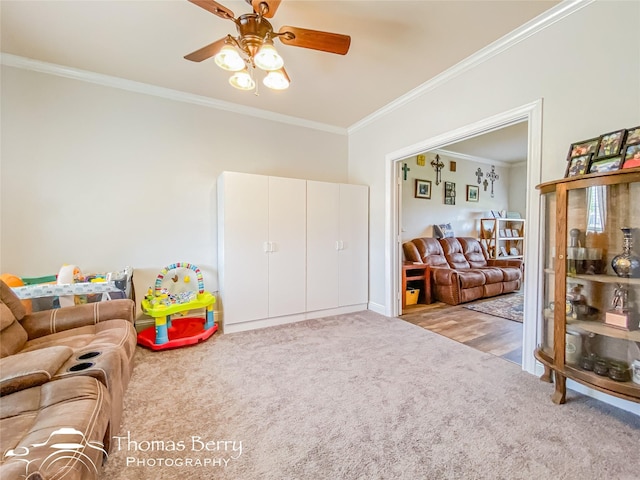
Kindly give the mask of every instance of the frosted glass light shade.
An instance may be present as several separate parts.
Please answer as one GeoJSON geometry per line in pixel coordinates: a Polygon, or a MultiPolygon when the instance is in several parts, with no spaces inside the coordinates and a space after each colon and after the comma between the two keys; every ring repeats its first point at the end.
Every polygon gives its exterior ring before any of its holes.
{"type": "Polygon", "coordinates": [[[225,70],[230,71],[239,71],[245,68],[245,62],[234,47],[230,45],[224,45],[220,51],[214,57],[215,63],[220,67],[225,70]]]}
{"type": "Polygon", "coordinates": [[[284,90],[288,88],[290,84],[290,80],[285,71],[283,70],[277,70],[268,72],[263,81],[264,85],[271,89],[278,90],[284,90]]]}
{"type": "Polygon", "coordinates": [[[229,82],[232,86],[238,89],[243,90],[250,90],[255,88],[255,82],[246,69],[235,73],[230,77],[229,82]]]}
{"type": "Polygon", "coordinates": [[[266,71],[279,70],[284,64],[284,60],[278,53],[272,43],[264,43],[255,55],[254,59],[256,66],[266,71]]]}

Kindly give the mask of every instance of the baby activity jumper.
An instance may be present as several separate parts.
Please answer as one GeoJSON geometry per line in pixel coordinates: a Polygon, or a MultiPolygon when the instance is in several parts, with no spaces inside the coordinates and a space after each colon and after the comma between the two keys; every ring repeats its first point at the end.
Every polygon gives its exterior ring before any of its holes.
{"type": "Polygon", "coordinates": [[[207,339],[217,331],[218,327],[214,322],[214,315],[213,306],[216,300],[215,296],[205,291],[202,273],[198,267],[190,263],[178,262],[163,268],[157,276],[154,289],[149,288],[148,294],[141,303],[144,313],[154,318],[156,324],[138,333],[138,343],[153,350],[158,350],[181,347],[197,343],[207,339]],[[177,318],[171,318],[176,314],[186,315],[189,311],[196,309],[205,309],[205,316],[177,318]],[[197,291],[188,290],[188,286],[191,282],[191,275],[195,275],[198,287],[197,291]],[[166,280],[170,280],[169,287],[165,286],[166,280]]]}

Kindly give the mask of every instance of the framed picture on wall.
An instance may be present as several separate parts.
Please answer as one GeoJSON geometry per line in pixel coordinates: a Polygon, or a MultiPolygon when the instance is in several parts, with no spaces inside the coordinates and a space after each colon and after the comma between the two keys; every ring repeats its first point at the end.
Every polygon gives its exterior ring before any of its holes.
{"type": "Polygon", "coordinates": [[[479,200],[479,187],[475,185],[467,185],[467,192],[466,190],[467,196],[466,200],[469,202],[478,202],[479,200]]]}
{"type": "Polygon", "coordinates": [[[455,195],[456,197],[455,188],[455,183],[451,182],[444,182],[444,204],[449,205],[455,205],[455,195]]]}
{"type": "Polygon", "coordinates": [[[431,199],[431,189],[432,181],[416,179],[415,182],[415,198],[431,199]]]}

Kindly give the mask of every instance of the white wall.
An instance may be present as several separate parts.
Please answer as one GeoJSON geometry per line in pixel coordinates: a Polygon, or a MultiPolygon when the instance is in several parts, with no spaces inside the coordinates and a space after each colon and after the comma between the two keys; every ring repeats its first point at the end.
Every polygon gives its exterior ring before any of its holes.
{"type": "Polygon", "coordinates": [[[526,163],[520,163],[509,168],[510,180],[508,186],[509,206],[508,210],[518,212],[524,218],[526,214],[526,194],[528,186],[526,181],[527,177],[527,167],[526,163]]]}
{"type": "MultiPolygon", "coordinates": [[[[439,158],[445,165],[441,172],[442,183],[435,185],[435,170],[430,164],[436,153],[427,153],[424,167],[417,165],[416,156],[411,157],[400,163],[406,163],[410,170],[407,175],[407,180],[402,182],[402,226],[401,239],[406,241],[419,237],[434,237],[432,225],[450,223],[456,236],[479,237],[479,218],[490,217],[490,210],[511,210],[510,194],[511,168],[496,166],[495,171],[499,178],[494,184],[494,197],[491,197],[491,184],[489,183],[486,192],[483,185],[478,185],[475,173],[479,167],[485,175],[491,171],[491,167],[483,163],[452,158],[444,154],[439,154],[439,158]],[[432,188],[431,199],[415,198],[415,179],[430,180],[432,188]],[[444,205],[444,181],[455,183],[456,193],[456,205],[444,205]],[[466,185],[479,186],[479,202],[466,202],[466,185]],[[450,161],[456,161],[456,172],[450,171],[450,161]]],[[[524,190],[519,193],[524,196],[524,190]]]]}
{"type": "Polygon", "coordinates": [[[370,184],[370,299],[373,306],[388,308],[385,292],[385,263],[388,253],[385,248],[385,224],[388,220],[385,214],[385,155],[543,98],[542,180],[561,178],[564,174],[566,153],[570,143],[621,128],[630,127],[640,124],[640,44],[637,40],[637,24],[640,13],[640,2],[594,2],[593,3],[448,81],[433,88],[407,104],[350,132],[349,143],[349,173],[351,182],[370,184]]]}
{"type": "Polygon", "coordinates": [[[135,268],[134,278],[139,299],[163,266],[179,261],[193,262],[203,270],[207,290],[217,290],[216,177],[225,170],[339,182],[347,182],[347,136],[279,123],[25,70],[3,66],[1,81],[1,228],[0,271],[27,277],[55,274],[64,263],[78,265],[85,273],[114,270],[129,265],[135,268]]]}

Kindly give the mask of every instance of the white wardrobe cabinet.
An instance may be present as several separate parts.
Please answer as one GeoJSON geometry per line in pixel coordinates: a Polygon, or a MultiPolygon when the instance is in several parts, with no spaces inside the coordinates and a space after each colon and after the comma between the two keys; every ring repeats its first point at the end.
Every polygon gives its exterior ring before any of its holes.
{"type": "Polygon", "coordinates": [[[218,179],[218,257],[220,296],[224,329],[226,333],[314,318],[324,315],[365,309],[368,299],[368,187],[228,172],[224,172],[218,179]]]}
{"type": "Polygon", "coordinates": [[[367,186],[307,181],[307,311],[333,308],[365,303],[368,301],[368,190],[367,186]]]}

